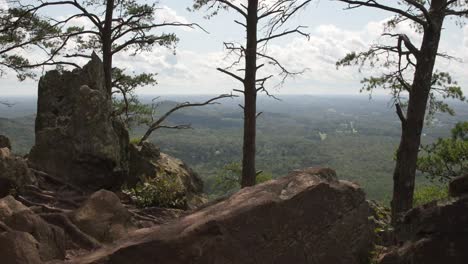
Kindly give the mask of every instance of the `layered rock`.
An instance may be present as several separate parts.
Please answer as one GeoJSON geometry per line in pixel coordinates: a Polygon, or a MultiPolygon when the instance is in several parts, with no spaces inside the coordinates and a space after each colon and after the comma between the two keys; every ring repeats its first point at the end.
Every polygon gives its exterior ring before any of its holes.
{"type": "Polygon", "coordinates": [[[0,135],[0,148],[7,148],[11,150],[12,148],[11,146],[11,142],[8,137],[4,136],[5,135],[0,135]]]}
{"type": "Polygon", "coordinates": [[[164,153],[161,153],[159,149],[153,144],[145,141],[141,146],[130,144],[130,177],[127,178],[126,183],[130,186],[134,185],[143,178],[168,177],[176,181],[185,196],[188,203],[187,206],[190,209],[196,208],[206,202],[207,199],[203,196],[203,182],[199,176],[182,161],[164,153]]]}
{"type": "Polygon", "coordinates": [[[4,197],[17,190],[21,189],[24,185],[35,184],[37,180],[34,174],[30,170],[27,165],[26,161],[21,157],[16,156],[11,153],[9,148],[5,147],[0,149],[0,198],[4,197]]]}
{"type": "Polygon", "coordinates": [[[39,244],[30,234],[23,232],[10,230],[8,231],[0,232],[0,255],[1,263],[10,264],[42,264],[43,262],[40,258],[38,248],[39,244]]]}
{"type": "Polygon", "coordinates": [[[129,237],[116,242],[114,246],[101,249],[90,255],[77,259],[72,263],[108,263],[116,264],[131,263],[135,264],[156,263],[176,264],[189,263],[228,263],[235,264],[314,263],[354,264],[363,263],[367,259],[373,243],[373,225],[369,219],[370,211],[363,192],[357,185],[344,181],[338,181],[333,171],[326,169],[308,169],[303,171],[297,171],[285,177],[242,190],[225,200],[202,209],[177,221],[152,228],[140,230],[129,237]]]}
{"type": "Polygon", "coordinates": [[[447,202],[432,203],[410,210],[404,217],[402,222],[396,230],[397,237],[401,242],[401,246],[395,248],[381,258],[379,264],[400,264],[413,263],[436,264],[444,263],[457,264],[461,264],[468,263],[468,253],[467,249],[468,241],[468,195],[457,199],[453,199],[447,202]]]}
{"type": "Polygon", "coordinates": [[[467,194],[468,196],[468,174],[465,174],[467,175],[457,177],[452,180],[449,185],[449,195],[453,197],[456,197],[461,196],[467,194]]]}
{"type": "MultiPolygon", "coordinates": [[[[36,254],[31,251],[34,243],[37,247],[40,260],[45,261],[56,259],[65,259],[65,235],[62,229],[49,224],[23,204],[17,201],[12,196],[8,196],[0,200],[0,221],[17,233],[20,232],[26,233],[32,236],[36,242],[32,243],[28,235],[22,235],[17,239],[10,239],[11,232],[3,237],[5,245],[10,241],[13,247],[17,245],[18,241],[27,241],[27,254],[36,254]]],[[[23,250],[21,247],[17,250],[23,250]]],[[[27,264],[31,262],[23,262],[27,264]]]]}
{"type": "Polygon", "coordinates": [[[109,191],[104,190],[100,190],[89,197],[83,204],[83,205],[72,213],[71,220],[84,232],[101,242],[108,243],[128,235],[129,232],[136,229],[136,225],[133,223],[131,214],[129,212],[123,205],[115,194],[109,191]]]}
{"type": "Polygon", "coordinates": [[[94,53],[91,61],[81,69],[77,69],[71,72],[49,71],[39,80],[38,99],[38,105],[35,130],[35,144],[30,153],[29,160],[32,166],[55,176],[61,177],[77,185],[94,189],[99,189],[103,187],[113,187],[122,175],[127,173],[128,167],[128,134],[124,126],[111,119],[112,107],[112,101],[104,86],[104,76],[102,62],[94,53]]]}

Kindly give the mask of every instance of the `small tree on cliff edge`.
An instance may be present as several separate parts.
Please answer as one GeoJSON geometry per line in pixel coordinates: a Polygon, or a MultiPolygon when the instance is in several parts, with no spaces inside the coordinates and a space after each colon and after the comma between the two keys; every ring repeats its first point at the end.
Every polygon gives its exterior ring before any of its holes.
{"type": "Polygon", "coordinates": [[[468,122],[459,122],[451,131],[451,137],[447,138],[440,138],[435,142],[429,145],[422,146],[422,153],[418,160],[418,170],[422,172],[427,177],[432,180],[437,180],[445,183],[456,177],[468,174],[468,122]]]}
{"type": "MultiPolygon", "coordinates": [[[[129,52],[132,56],[142,52],[150,51],[156,46],[162,46],[174,50],[179,38],[173,33],[164,33],[156,34],[156,30],[178,27],[200,27],[196,24],[174,21],[158,20],[157,16],[160,9],[155,2],[128,0],[72,0],[42,0],[32,4],[25,0],[9,0],[9,10],[0,10],[0,73],[6,67],[16,71],[20,80],[35,76],[33,69],[46,66],[57,65],[60,69],[65,66],[80,67],[75,61],[80,58],[90,58],[93,51],[99,52],[103,59],[106,89],[109,97],[114,97],[114,115],[129,125],[142,115],[148,114],[149,108],[141,104],[135,94],[135,89],[142,86],[157,84],[154,73],[147,73],[131,76],[122,69],[113,67],[113,56],[122,52],[129,52]],[[66,8],[73,13],[62,17],[48,17],[44,15],[49,10],[58,7],[66,8]],[[42,57],[37,61],[31,61],[20,52],[27,49],[37,52],[42,52],[42,57]],[[76,26],[76,24],[85,24],[85,26],[76,26]]],[[[170,128],[182,128],[186,126],[173,126],[170,128]]],[[[231,97],[224,95],[216,99],[231,97]]]]}
{"type": "Polygon", "coordinates": [[[395,100],[396,111],[401,122],[401,139],[396,158],[396,164],[393,176],[394,183],[392,203],[392,220],[394,224],[401,214],[412,208],[418,155],[425,118],[427,113],[432,114],[438,111],[447,112],[453,115],[453,110],[441,100],[446,98],[465,99],[459,86],[452,79],[448,73],[434,71],[437,56],[449,57],[438,52],[439,44],[445,19],[450,16],[463,17],[468,15],[467,5],[468,1],[442,0],[425,1],[417,0],[405,0],[395,1],[394,5],[385,5],[376,0],[362,1],[337,0],[348,4],[348,8],[369,7],[391,12],[396,16],[387,23],[388,30],[394,29],[396,25],[409,20],[417,32],[422,33],[422,41],[419,49],[406,34],[384,33],[383,36],[390,39],[394,39],[394,44],[373,45],[368,51],[348,54],[345,58],[337,63],[338,66],[356,64],[363,65],[367,63],[373,66],[380,66],[392,70],[377,77],[366,78],[362,81],[364,85],[363,90],[371,91],[376,88],[380,87],[391,90],[395,100]],[[408,101],[402,102],[401,93],[408,95],[408,101]]]}
{"type": "Polygon", "coordinates": [[[226,68],[218,68],[219,71],[233,78],[241,83],[244,89],[234,89],[244,95],[244,104],[241,106],[244,112],[244,124],[242,170],[241,186],[246,187],[255,185],[257,172],[255,164],[256,146],[256,119],[262,113],[257,111],[256,101],[258,92],[263,92],[271,96],[265,86],[266,82],[275,76],[274,75],[258,76],[258,70],[266,65],[272,66],[278,70],[281,85],[287,77],[303,73],[289,71],[282,63],[268,53],[267,46],[270,41],[292,34],[298,34],[308,37],[302,30],[304,26],[298,26],[294,28],[287,28],[285,24],[297,13],[308,5],[313,0],[283,0],[279,1],[253,0],[243,1],[221,0],[195,0],[193,10],[199,10],[205,7],[211,12],[208,16],[214,15],[223,9],[231,10],[241,17],[240,21],[233,21],[244,28],[246,33],[246,41],[242,44],[231,42],[223,43],[229,55],[235,56],[234,62],[226,68]],[[244,76],[237,75],[240,71],[244,76]]]}
{"type": "Polygon", "coordinates": [[[173,33],[156,34],[155,30],[170,27],[193,27],[197,25],[172,21],[157,21],[157,5],[134,0],[64,1],[49,1],[43,0],[33,4],[23,0],[10,0],[8,10],[2,10],[0,17],[2,24],[0,28],[0,65],[12,69],[17,72],[21,80],[27,77],[34,77],[34,68],[55,65],[61,68],[68,66],[78,67],[77,58],[90,58],[92,51],[98,51],[102,55],[106,90],[109,97],[114,97],[114,115],[129,125],[144,109],[135,93],[135,89],[141,86],[157,84],[154,73],[144,73],[132,76],[125,73],[123,69],[113,68],[113,57],[118,53],[126,51],[133,55],[140,52],[149,51],[156,46],[163,46],[174,50],[179,38],[173,33]],[[56,7],[66,8],[72,13],[63,17],[48,17],[43,14],[56,7]],[[33,62],[25,56],[21,56],[21,50],[28,48],[36,53],[42,53],[42,57],[37,61],[33,62]],[[76,26],[76,24],[84,24],[87,26],[76,26]]]}
{"type": "Polygon", "coordinates": [[[49,65],[68,65],[79,67],[73,59],[78,58],[90,58],[92,51],[99,51],[103,59],[105,79],[105,85],[109,96],[112,96],[113,80],[112,76],[113,64],[113,56],[120,52],[127,51],[134,55],[140,52],[149,51],[156,46],[174,48],[179,38],[173,33],[166,33],[156,34],[154,30],[169,27],[194,27],[196,24],[173,21],[157,21],[157,5],[134,0],[80,0],[38,1],[33,4],[24,0],[10,0],[9,9],[2,20],[4,23],[0,38],[10,42],[11,46],[8,51],[9,56],[18,59],[3,60],[3,65],[18,71],[49,65]],[[45,58],[38,62],[32,62],[28,59],[19,55],[18,51],[31,46],[31,44],[37,47],[36,52],[42,51],[45,58]],[[66,8],[74,13],[60,17],[48,17],[44,15],[51,9],[56,7],[66,8]],[[76,26],[76,24],[84,24],[87,26],[76,26]]]}

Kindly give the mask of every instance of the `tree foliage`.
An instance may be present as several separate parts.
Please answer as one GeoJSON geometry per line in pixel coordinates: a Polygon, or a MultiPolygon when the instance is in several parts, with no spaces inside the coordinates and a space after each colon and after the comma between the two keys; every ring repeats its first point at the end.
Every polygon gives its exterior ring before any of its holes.
{"type": "Polygon", "coordinates": [[[179,40],[174,33],[158,33],[154,30],[169,27],[192,27],[196,24],[186,24],[175,21],[158,21],[158,9],[157,2],[149,3],[145,1],[128,0],[110,1],[81,0],[71,1],[54,1],[43,0],[32,3],[22,0],[14,0],[9,3],[11,8],[2,11],[2,27],[0,31],[1,42],[5,47],[1,49],[3,53],[11,54],[13,50],[32,49],[36,52],[42,52],[45,57],[42,61],[32,62],[22,56],[14,63],[7,64],[7,66],[17,69],[54,64],[67,64],[76,66],[74,58],[89,58],[92,51],[103,51],[106,34],[110,34],[111,48],[111,55],[126,51],[133,55],[145,51],[150,51],[157,46],[163,46],[174,50],[175,46],[179,40]],[[56,7],[68,8],[74,12],[62,18],[50,17],[46,15],[49,9],[56,7]],[[105,28],[106,21],[105,15],[110,12],[112,13],[110,28],[105,28]],[[106,6],[109,1],[114,3],[110,8],[106,6]],[[61,58],[66,61],[56,61],[61,58]]]}
{"type": "MultiPolygon", "coordinates": [[[[377,44],[372,46],[369,50],[362,52],[352,52],[347,55],[336,63],[337,67],[348,66],[359,66],[360,71],[366,66],[373,68],[377,68],[383,71],[380,75],[374,76],[366,77],[361,80],[362,87],[360,91],[372,94],[377,89],[383,89],[389,92],[393,96],[394,104],[404,109],[408,106],[408,93],[410,93],[412,88],[411,84],[416,65],[409,51],[401,51],[401,40],[397,40],[397,46],[389,46],[377,44]]],[[[445,99],[453,99],[461,101],[467,101],[462,89],[459,85],[448,72],[436,71],[432,75],[432,81],[430,89],[426,118],[429,120],[433,118],[436,113],[447,113],[451,115],[455,115],[455,112],[445,99]]],[[[395,38],[397,35],[387,34],[383,34],[384,37],[395,38]]],[[[400,38],[407,38],[406,36],[400,38]]]]}
{"type": "Polygon", "coordinates": [[[336,63],[337,66],[359,65],[361,70],[365,65],[379,68],[377,75],[362,79],[363,86],[362,90],[371,92],[378,88],[388,89],[393,96],[397,114],[401,122],[401,140],[397,151],[395,168],[393,176],[394,182],[394,187],[392,203],[392,222],[396,223],[400,215],[413,207],[414,191],[418,157],[424,123],[427,118],[431,118],[437,112],[455,113],[443,99],[450,98],[465,101],[462,90],[447,72],[437,71],[436,66],[436,59],[440,57],[450,59],[454,58],[439,51],[439,46],[444,26],[444,21],[450,17],[463,18],[468,14],[468,1],[442,0],[425,1],[413,0],[402,0],[383,4],[383,1],[370,1],[338,0],[348,4],[348,9],[367,7],[391,12],[394,16],[385,24],[385,31],[382,35],[380,43],[374,44],[366,51],[352,52],[336,63]],[[403,23],[410,23],[416,33],[421,36],[421,43],[418,48],[413,39],[397,30],[397,26],[403,23]]]}
{"type": "Polygon", "coordinates": [[[112,77],[113,81],[112,86],[115,88],[113,92],[114,115],[116,116],[129,127],[147,123],[150,121],[149,117],[152,113],[152,109],[149,105],[141,103],[135,91],[140,87],[149,86],[153,86],[157,84],[157,80],[155,78],[156,74],[152,74],[144,73],[136,75],[127,75],[124,70],[119,68],[114,68],[112,72],[113,76],[112,77]]]}
{"type": "Polygon", "coordinates": [[[415,192],[414,201],[414,206],[418,206],[426,204],[434,201],[447,199],[449,197],[448,190],[448,186],[444,185],[436,184],[429,184],[416,188],[415,192]]]}
{"type": "Polygon", "coordinates": [[[439,138],[435,143],[428,145],[422,147],[423,155],[418,160],[418,169],[431,179],[446,182],[455,177],[457,177],[468,173],[468,122],[459,122],[451,132],[453,137],[447,138],[439,138]]]}
{"type": "MultiPolygon", "coordinates": [[[[242,168],[242,164],[239,162],[232,162],[223,166],[218,172],[215,178],[213,187],[216,191],[215,196],[219,196],[231,193],[240,189],[241,185],[242,168]]],[[[272,173],[260,171],[257,175],[256,180],[256,185],[273,179],[272,173]]]]}
{"type": "MultiPolygon", "coordinates": [[[[29,52],[33,49],[38,50],[49,50],[49,55],[57,46],[57,42],[60,38],[60,30],[43,18],[34,12],[26,12],[22,7],[12,7],[8,9],[0,9],[0,75],[6,74],[7,69],[11,69],[16,73],[19,80],[36,77],[36,73],[32,71],[36,63],[31,61],[25,56],[25,52],[29,52]]],[[[43,66],[55,64],[47,58],[42,61],[43,66]]]]}
{"type": "Polygon", "coordinates": [[[179,39],[175,33],[169,33],[162,31],[167,28],[184,27],[198,27],[198,24],[161,20],[159,16],[158,1],[117,0],[43,0],[35,2],[24,0],[11,0],[9,3],[10,9],[1,11],[0,18],[2,23],[0,30],[0,68],[0,74],[7,68],[12,69],[18,73],[18,79],[23,80],[28,77],[36,77],[35,68],[55,65],[62,70],[70,66],[78,68],[80,59],[89,59],[92,52],[96,52],[102,56],[104,65],[105,83],[108,95],[114,98],[114,115],[130,126],[148,121],[147,117],[151,111],[151,106],[141,104],[135,92],[137,88],[144,86],[153,86],[157,84],[155,73],[141,73],[130,75],[123,69],[113,66],[113,58],[116,54],[124,53],[128,56],[133,56],[143,52],[150,52],[156,47],[164,47],[170,49],[174,52],[179,39]],[[60,17],[51,17],[47,16],[48,11],[54,8],[66,8],[73,13],[60,17]],[[27,58],[25,52],[34,52],[37,56],[36,61],[27,58]]]}
{"type": "Polygon", "coordinates": [[[137,206],[142,208],[149,207],[159,207],[183,209],[187,209],[187,198],[185,194],[183,186],[177,182],[175,178],[167,175],[162,174],[152,178],[143,178],[135,187],[131,188],[124,187],[122,190],[125,194],[129,195],[132,200],[137,206]]]}

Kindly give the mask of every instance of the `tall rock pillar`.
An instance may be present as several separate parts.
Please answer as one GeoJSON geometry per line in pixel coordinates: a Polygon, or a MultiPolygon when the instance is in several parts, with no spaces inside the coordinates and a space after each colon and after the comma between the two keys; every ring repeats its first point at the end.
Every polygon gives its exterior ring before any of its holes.
{"type": "Polygon", "coordinates": [[[107,95],[104,83],[104,74],[102,62],[97,55],[93,54],[91,61],[81,69],[76,69],[70,72],[49,71],[39,80],[38,99],[38,105],[35,129],[35,144],[30,153],[29,159],[31,166],[85,188],[96,189],[114,187],[128,171],[128,146],[129,138],[128,133],[124,125],[112,119],[112,99],[107,95]]]}

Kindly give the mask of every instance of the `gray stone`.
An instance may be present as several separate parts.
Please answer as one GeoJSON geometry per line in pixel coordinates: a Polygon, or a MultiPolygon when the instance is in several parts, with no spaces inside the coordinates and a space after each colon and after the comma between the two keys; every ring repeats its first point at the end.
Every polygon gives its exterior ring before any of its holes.
{"type": "Polygon", "coordinates": [[[25,185],[31,184],[35,184],[37,180],[34,174],[30,170],[25,160],[21,157],[15,156],[10,153],[10,149],[5,147],[6,148],[0,148],[0,198],[4,197],[8,195],[16,189],[19,190],[25,185]]]}
{"type": "Polygon", "coordinates": [[[453,197],[461,196],[465,194],[467,194],[468,196],[468,174],[465,174],[467,175],[457,177],[452,180],[451,181],[449,185],[449,195],[453,197]]]}
{"type": "Polygon", "coordinates": [[[464,264],[468,263],[468,253],[467,249],[468,241],[468,196],[441,203],[432,203],[415,208],[411,210],[406,214],[396,230],[397,237],[401,246],[392,249],[381,257],[379,264],[402,264],[413,263],[436,264],[446,263],[455,264],[464,264]]]}
{"type": "Polygon", "coordinates": [[[39,242],[38,247],[40,256],[43,261],[47,261],[55,259],[65,259],[65,235],[62,229],[48,223],[21,203],[17,201],[11,196],[8,196],[0,200],[0,221],[4,222],[9,227],[14,230],[29,233],[39,242]]]}
{"type": "Polygon", "coordinates": [[[11,150],[12,149],[10,139],[7,137],[3,135],[0,135],[0,148],[7,148],[11,150]]]}
{"type": "Polygon", "coordinates": [[[79,186],[94,189],[115,187],[121,177],[128,172],[128,133],[124,126],[111,118],[112,108],[112,101],[104,86],[104,76],[102,62],[94,53],[92,59],[83,69],[77,69],[71,72],[49,71],[39,80],[38,103],[35,132],[36,136],[36,142],[29,156],[29,160],[32,166],[48,173],[65,179],[79,186]]]}
{"type": "Polygon", "coordinates": [[[129,211],[125,208],[116,195],[112,192],[104,190],[100,190],[92,195],[84,202],[82,206],[73,212],[71,219],[81,230],[101,242],[108,243],[128,235],[129,232],[135,230],[136,226],[132,220],[132,216],[129,211]]]}
{"type": "Polygon", "coordinates": [[[0,263],[5,264],[40,264],[44,263],[40,260],[38,248],[40,244],[29,234],[24,232],[14,231],[9,231],[5,232],[0,232],[0,263]]]}
{"type": "Polygon", "coordinates": [[[197,211],[176,221],[152,228],[139,230],[127,238],[118,241],[112,246],[100,249],[89,255],[76,259],[71,263],[89,264],[93,263],[108,264],[147,264],[154,263],[177,264],[188,263],[195,264],[218,263],[241,264],[282,264],[286,263],[305,264],[315,263],[352,264],[366,263],[373,245],[374,227],[369,218],[370,210],[363,191],[356,185],[350,182],[334,180],[334,174],[327,170],[312,169],[304,171],[297,171],[288,176],[243,189],[225,200],[197,211]]]}
{"type": "Polygon", "coordinates": [[[150,178],[163,177],[168,177],[175,179],[186,198],[188,208],[193,209],[200,206],[207,201],[207,200],[203,194],[203,182],[199,175],[190,168],[182,161],[164,153],[161,153],[159,149],[153,144],[148,142],[144,142],[141,147],[134,144],[130,144],[130,171],[129,176],[126,181],[126,184],[133,187],[139,180],[146,177],[150,178]]]}

